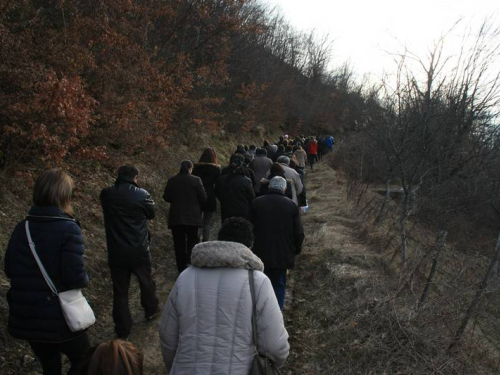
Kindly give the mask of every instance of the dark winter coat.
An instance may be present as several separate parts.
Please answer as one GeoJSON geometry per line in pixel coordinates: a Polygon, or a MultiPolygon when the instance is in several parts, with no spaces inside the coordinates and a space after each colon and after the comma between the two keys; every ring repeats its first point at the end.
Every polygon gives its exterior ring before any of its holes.
{"type": "Polygon", "coordinates": [[[216,203],[215,186],[219,178],[221,173],[221,169],[220,165],[209,163],[196,163],[192,173],[193,175],[201,178],[205,191],[207,195],[207,200],[203,208],[202,207],[203,211],[208,211],[212,212],[216,211],[216,203]]]}
{"type": "MultiPolygon", "coordinates": [[[[252,186],[255,186],[257,182],[255,175],[255,174],[252,169],[249,168],[245,166],[244,165],[241,169],[241,172],[238,173],[241,173],[247,177],[251,180],[252,186]]],[[[223,168],[221,172],[221,176],[227,175],[230,173],[231,169],[229,166],[224,168],[223,168]]]]}
{"type": "Polygon", "coordinates": [[[221,219],[223,222],[226,218],[233,217],[248,217],[250,207],[255,195],[251,180],[243,174],[236,173],[236,174],[231,173],[221,176],[216,186],[216,195],[221,205],[221,219]]]}
{"type": "Polygon", "coordinates": [[[179,174],[169,179],[165,188],[163,198],[166,202],[170,203],[170,208],[168,218],[168,228],[178,225],[195,226],[199,227],[203,225],[202,220],[202,210],[207,200],[207,196],[202,181],[199,177],[188,174],[179,174]]]}
{"type": "Polygon", "coordinates": [[[115,184],[102,190],[100,197],[102,207],[104,215],[109,263],[110,267],[126,267],[132,264],[139,264],[150,262],[148,220],[155,218],[155,204],[150,195],[146,190],[139,188],[135,182],[122,179],[118,179],[115,184]]]}
{"type": "Polygon", "coordinates": [[[254,200],[250,214],[250,218],[254,226],[254,238],[253,252],[263,261],[265,269],[289,269],[294,268],[295,256],[301,252],[304,235],[304,231],[302,226],[298,207],[293,201],[286,197],[280,192],[271,189],[267,194],[254,200]]]}
{"type": "MultiPolygon", "coordinates": [[[[83,332],[71,332],[66,323],[59,302],[58,297],[54,295],[46,283],[31,251],[29,246],[25,229],[24,219],[15,228],[9,242],[5,256],[5,272],[11,283],[7,296],[9,306],[8,329],[10,335],[16,338],[31,341],[56,343],[66,341],[76,337],[83,332]]],[[[56,207],[41,207],[33,206],[29,212],[28,219],[31,236],[38,255],[43,265],[59,292],[86,287],[90,279],[85,271],[83,258],[84,248],[83,237],[79,225],[73,218],[56,207]]]]}

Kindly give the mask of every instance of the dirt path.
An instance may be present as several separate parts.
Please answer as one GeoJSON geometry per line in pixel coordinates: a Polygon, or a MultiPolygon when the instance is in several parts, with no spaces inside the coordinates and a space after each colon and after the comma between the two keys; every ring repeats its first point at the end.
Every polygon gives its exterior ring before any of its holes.
{"type": "Polygon", "coordinates": [[[344,182],[338,179],[335,172],[325,162],[317,165],[313,172],[308,169],[306,179],[308,193],[309,211],[303,218],[306,239],[302,254],[296,259],[296,268],[291,275],[289,303],[285,308],[285,323],[290,334],[291,354],[284,370],[285,374],[338,374],[356,373],[356,348],[363,340],[363,332],[357,329],[359,318],[369,313],[371,305],[375,304],[379,297],[372,294],[372,283],[380,282],[377,278],[378,272],[372,271],[378,258],[356,238],[355,229],[357,222],[349,214],[344,197],[344,182]]]}

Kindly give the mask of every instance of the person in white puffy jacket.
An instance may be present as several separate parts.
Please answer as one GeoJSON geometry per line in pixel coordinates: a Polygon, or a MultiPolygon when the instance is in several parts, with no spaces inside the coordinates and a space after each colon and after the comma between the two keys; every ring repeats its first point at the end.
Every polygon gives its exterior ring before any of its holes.
{"type": "Polygon", "coordinates": [[[180,375],[185,374],[248,374],[255,351],[252,332],[252,302],[249,284],[248,270],[253,270],[255,287],[259,352],[267,356],[279,367],[283,366],[289,353],[288,334],[284,326],[283,319],[270,281],[263,272],[263,262],[249,250],[253,242],[252,226],[247,220],[240,218],[229,218],[224,223],[219,233],[218,240],[201,243],[195,246],[192,252],[191,266],[181,273],[170,293],[162,315],[159,331],[162,353],[166,367],[170,374],[180,375]]]}

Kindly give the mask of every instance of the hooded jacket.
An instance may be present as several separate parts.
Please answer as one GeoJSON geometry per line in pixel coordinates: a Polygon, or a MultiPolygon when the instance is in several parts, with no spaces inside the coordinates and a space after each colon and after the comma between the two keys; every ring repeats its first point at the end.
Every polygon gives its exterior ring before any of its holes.
{"type": "MultiPolygon", "coordinates": [[[[16,226],[9,242],[5,256],[5,273],[10,280],[11,286],[7,294],[9,306],[8,331],[13,337],[30,341],[54,343],[68,341],[84,333],[70,331],[63,316],[58,297],[52,293],[41,272],[29,246],[25,229],[25,220],[16,226]]],[[[29,228],[38,255],[43,265],[59,292],[86,287],[90,279],[85,271],[83,257],[84,247],[82,234],[78,223],[73,218],[56,207],[43,207],[33,206],[28,213],[29,228]]]]}
{"type": "Polygon", "coordinates": [[[108,257],[110,267],[115,267],[128,266],[132,264],[145,263],[150,261],[149,246],[149,233],[147,220],[155,218],[155,204],[148,192],[138,186],[135,182],[125,179],[117,179],[114,185],[102,190],[100,197],[105,223],[108,257]]]}
{"type": "Polygon", "coordinates": [[[252,201],[255,197],[255,195],[251,180],[241,173],[236,172],[223,175],[220,178],[216,186],[216,195],[221,205],[221,220],[223,221],[230,217],[242,217],[247,218],[252,201]]]}
{"type": "Polygon", "coordinates": [[[259,351],[273,360],[278,367],[283,365],[289,353],[288,334],[284,326],[283,319],[270,281],[262,272],[263,264],[246,246],[234,242],[212,241],[199,244],[193,248],[191,266],[181,273],[170,293],[162,315],[159,331],[162,353],[167,369],[171,375],[216,374],[248,375],[255,350],[253,341],[251,317],[252,311],[252,302],[249,285],[248,270],[253,270],[256,298],[259,351]]]}

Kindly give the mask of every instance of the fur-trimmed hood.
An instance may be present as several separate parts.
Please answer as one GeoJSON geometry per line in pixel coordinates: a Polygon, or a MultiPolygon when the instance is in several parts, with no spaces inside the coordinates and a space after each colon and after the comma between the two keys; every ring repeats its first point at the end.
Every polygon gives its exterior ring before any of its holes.
{"type": "Polygon", "coordinates": [[[263,271],[264,267],[262,261],[248,248],[242,244],[234,242],[222,241],[210,241],[197,244],[192,251],[191,264],[196,267],[203,267],[212,268],[223,267],[230,268],[249,269],[263,271]]]}
{"type": "Polygon", "coordinates": [[[193,164],[195,165],[193,166],[200,167],[206,167],[206,166],[210,167],[214,167],[218,169],[221,169],[221,166],[218,164],[202,162],[198,162],[193,164]]]}

